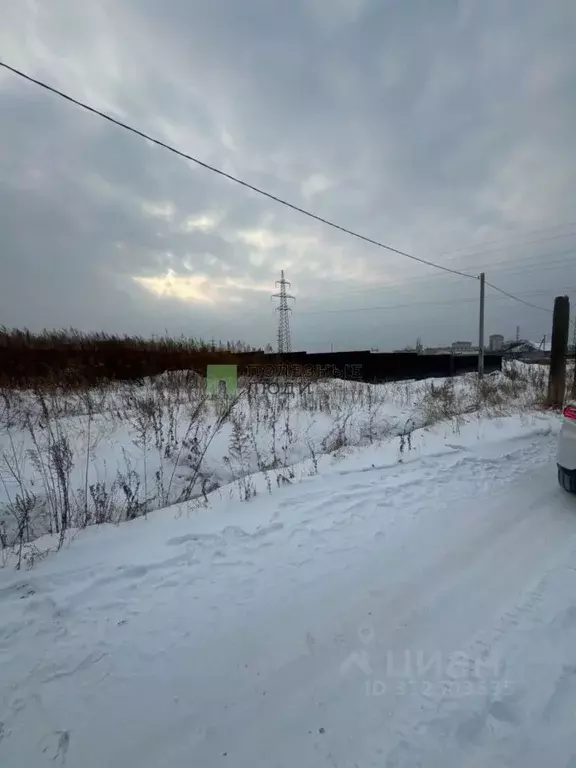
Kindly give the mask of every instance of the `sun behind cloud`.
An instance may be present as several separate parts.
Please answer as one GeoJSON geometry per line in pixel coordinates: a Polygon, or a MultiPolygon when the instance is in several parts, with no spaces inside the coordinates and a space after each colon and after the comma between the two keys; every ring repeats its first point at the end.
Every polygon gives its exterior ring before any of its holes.
{"type": "Polygon", "coordinates": [[[270,293],[272,289],[271,283],[253,283],[240,278],[227,278],[222,281],[213,280],[204,275],[178,275],[174,270],[170,269],[164,275],[154,276],[134,276],[134,281],[148,292],[159,297],[166,297],[188,302],[199,302],[211,304],[232,302],[239,303],[244,301],[242,294],[247,292],[270,293]]]}
{"type": "Polygon", "coordinates": [[[150,293],[160,297],[170,297],[185,301],[209,303],[214,303],[213,298],[208,293],[209,279],[202,275],[179,275],[170,269],[164,276],[134,277],[134,281],[150,293]]]}

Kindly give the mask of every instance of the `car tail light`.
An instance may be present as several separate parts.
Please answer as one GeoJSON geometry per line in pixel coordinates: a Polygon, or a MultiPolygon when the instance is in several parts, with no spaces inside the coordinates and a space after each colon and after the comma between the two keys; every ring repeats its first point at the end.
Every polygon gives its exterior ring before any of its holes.
{"type": "Polygon", "coordinates": [[[576,406],[572,405],[565,407],[563,414],[566,418],[572,419],[576,420],[576,406]]]}

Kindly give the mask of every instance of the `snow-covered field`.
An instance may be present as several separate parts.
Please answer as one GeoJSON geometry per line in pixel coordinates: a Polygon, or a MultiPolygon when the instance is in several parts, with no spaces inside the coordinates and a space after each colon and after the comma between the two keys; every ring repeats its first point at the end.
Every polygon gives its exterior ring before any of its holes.
{"type": "MultiPolygon", "coordinates": [[[[241,387],[237,398],[207,399],[204,387],[189,374],[177,373],[147,381],[144,386],[125,384],[76,394],[53,392],[4,392],[0,398],[0,550],[28,543],[41,535],[102,522],[121,522],[180,501],[206,502],[208,492],[225,485],[235,497],[248,501],[254,493],[252,474],[263,471],[268,489],[296,479],[294,465],[310,460],[307,471],[316,472],[317,457],[394,439],[400,448],[408,448],[413,430],[448,420],[456,430],[463,416],[479,411],[475,376],[373,385],[350,381],[297,382],[292,398],[241,387]]],[[[502,415],[530,408],[541,399],[546,369],[517,365],[486,379],[481,415],[502,415]]]]}
{"type": "MultiPolygon", "coordinates": [[[[14,570],[14,552],[0,575],[0,766],[30,768],[59,764],[74,768],[143,768],[235,765],[262,768],[467,766],[575,768],[576,756],[576,500],[558,488],[554,465],[559,416],[524,407],[534,394],[521,388],[508,415],[471,412],[381,440],[373,437],[351,449],[352,438],[337,450],[252,475],[248,501],[236,481],[208,493],[205,508],[185,502],[118,525],[104,524],[67,532],[63,547],[39,559],[31,569],[14,570]]],[[[410,410],[423,419],[432,403],[446,402],[422,382],[422,406],[396,404],[399,425],[410,410]]],[[[35,543],[37,553],[47,550],[59,537],[53,534],[35,543]]],[[[466,381],[455,385],[468,398],[466,381]]]]}
{"type": "MultiPolygon", "coordinates": [[[[211,495],[211,512],[167,509],[129,523],[90,527],[29,571],[3,570],[0,574],[1,721],[0,765],[15,768],[60,764],[75,768],[239,765],[257,768],[311,766],[569,766],[576,749],[573,736],[576,706],[576,505],[556,485],[554,458],[557,417],[543,414],[470,421],[456,434],[447,426],[414,432],[411,449],[401,459],[393,443],[360,449],[340,460],[321,458],[318,474],[241,503],[220,490],[211,495]]],[[[265,490],[262,474],[254,482],[265,490]]]]}

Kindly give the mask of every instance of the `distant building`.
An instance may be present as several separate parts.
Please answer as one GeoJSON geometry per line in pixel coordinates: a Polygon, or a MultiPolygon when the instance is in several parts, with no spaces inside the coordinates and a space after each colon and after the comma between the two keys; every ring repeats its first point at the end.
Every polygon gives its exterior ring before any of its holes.
{"type": "Polygon", "coordinates": [[[500,352],[503,350],[504,342],[504,337],[499,334],[494,334],[489,337],[489,350],[492,352],[500,352]]]}
{"type": "Polygon", "coordinates": [[[459,341],[453,343],[449,346],[433,347],[428,347],[424,348],[423,353],[428,355],[435,354],[435,355],[440,354],[446,355],[465,354],[474,355],[478,354],[478,346],[473,346],[471,342],[465,342],[459,341]]]}
{"type": "Polygon", "coordinates": [[[472,346],[472,343],[468,341],[457,341],[452,343],[451,349],[452,353],[457,354],[469,354],[475,351],[472,346]]]}
{"type": "Polygon", "coordinates": [[[504,346],[504,355],[529,362],[532,361],[542,361],[549,360],[550,356],[550,351],[546,344],[542,342],[533,342],[526,340],[518,340],[520,341],[510,343],[504,346]]]}
{"type": "Polygon", "coordinates": [[[433,354],[437,355],[444,354],[452,354],[452,347],[426,347],[424,350],[424,354],[429,355],[433,354]]]}

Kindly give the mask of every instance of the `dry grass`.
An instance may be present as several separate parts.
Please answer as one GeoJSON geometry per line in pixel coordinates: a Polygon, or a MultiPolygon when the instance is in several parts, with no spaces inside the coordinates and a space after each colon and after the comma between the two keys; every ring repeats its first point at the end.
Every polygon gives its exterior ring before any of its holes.
{"type": "Polygon", "coordinates": [[[84,349],[95,351],[102,347],[123,349],[134,348],[148,352],[155,351],[198,351],[203,352],[218,351],[239,352],[256,351],[256,348],[241,341],[225,342],[221,340],[210,342],[182,335],[179,339],[169,336],[155,336],[151,338],[136,336],[109,334],[102,332],[86,333],[73,328],[68,329],[46,330],[39,332],[33,332],[27,329],[12,329],[0,325],[0,347],[12,349],[26,349],[30,350],[84,349]]]}
{"type": "Polygon", "coordinates": [[[244,353],[252,353],[257,359],[261,352],[241,341],[229,342],[206,342],[200,339],[186,337],[174,338],[163,336],[150,338],[112,335],[103,333],[84,333],[75,329],[46,331],[33,333],[26,329],[10,329],[0,326],[0,384],[7,387],[24,389],[39,385],[69,391],[87,390],[109,380],[122,381],[140,380],[144,377],[157,375],[164,371],[192,370],[203,371],[210,362],[238,362],[235,356],[244,353]]]}
{"type": "Polygon", "coordinates": [[[262,472],[268,488],[295,480],[293,462],[309,459],[312,474],[318,469],[318,454],[327,453],[340,456],[351,447],[397,438],[400,456],[410,450],[413,430],[442,422],[451,423],[457,431],[468,414],[491,417],[546,405],[547,368],[506,363],[502,373],[486,376],[480,386],[474,374],[454,379],[376,385],[331,380],[293,383],[293,389],[282,382],[277,391],[258,390],[241,380],[238,395],[207,398],[202,379],[192,372],[176,372],[146,379],[142,383],[102,384],[91,389],[74,391],[43,385],[26,391],[0,390],[0,480],[7,501],[0,513],[0,551],[16,553],[18,568],[33,562],[38,553],[32,542],[45,533],[55,534],[61,544],[68,529],[130,520],[176,502],[207,503],[207,493],[231,481],[239,499],[246,501],[256,495],[253,472],[262,472]],[[123,465],[106,477],[91,479],[90,467],[100,442],[120,428],[130,433],[130,451],[125,447],[123,465]],[[302,416],[328,419],[329,429],[318,439],[301,430],[298,419],[302,416]],[[206,459],[216,439],[227,441],[227,451],[217,468],[206,459]],[[35,468],[35,485],[28,480],[27,465],[35,468]],[[403,414],[392,420],[390,413],[403,414]],[[136,455],[141,470],[135,468],[136,455]]]}

